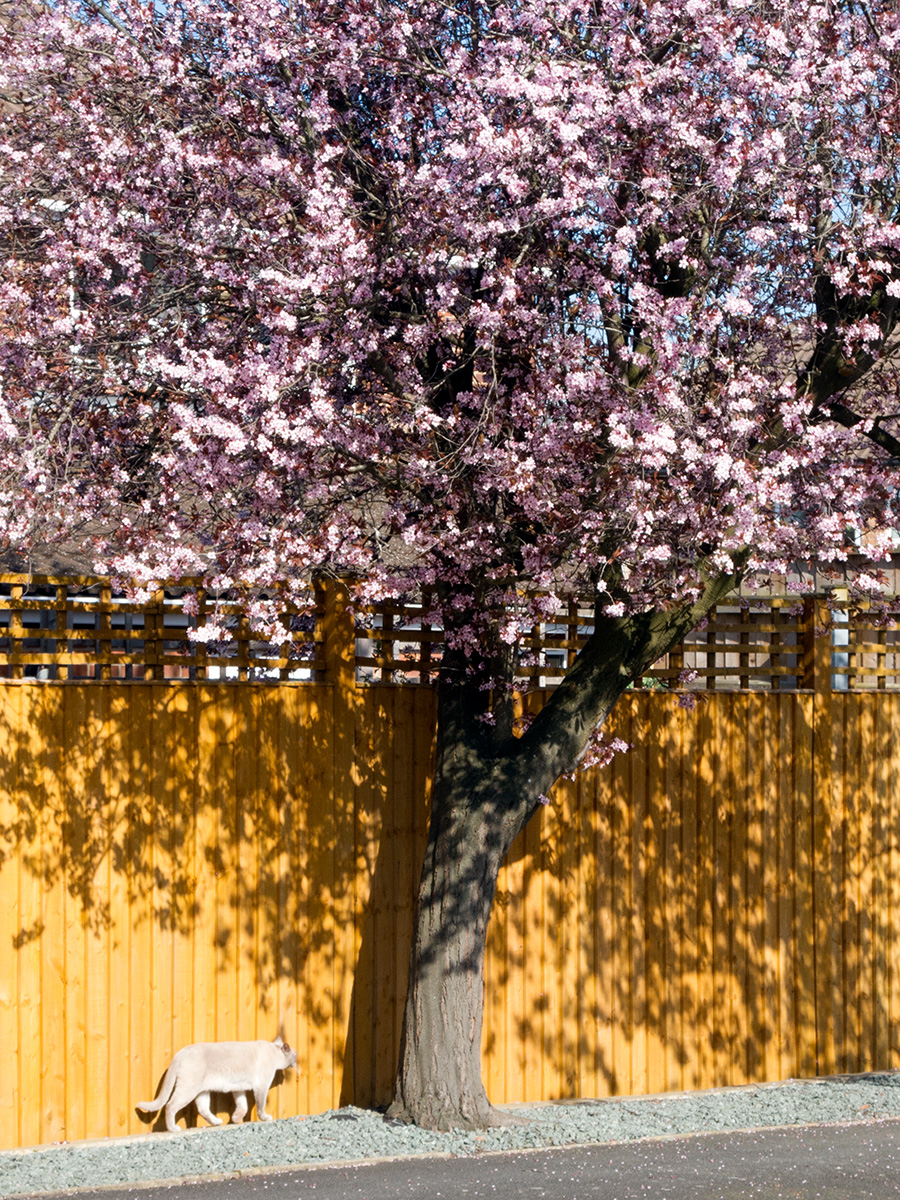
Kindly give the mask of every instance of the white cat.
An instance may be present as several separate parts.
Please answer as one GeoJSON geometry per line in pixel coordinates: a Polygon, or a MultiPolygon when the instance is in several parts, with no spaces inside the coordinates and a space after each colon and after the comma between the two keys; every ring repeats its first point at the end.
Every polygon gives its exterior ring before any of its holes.
{"type": "Polygon", "coordinates": [[[166,1128],[171,1132],[178,1132],[175,1115],[193,1100],[200,1115],[210,1124],[220,1125],[223,1121],[211,1113],[209,1106],[211,1092],[231,1093],[235,1101],[232,1122],[241,1122],[248,1110],[247,1091],[253,1092],[259,1119],[266,1122],[273,1118],[265,1112],[266,1097],[276,1072],[294,1066],[297,1061],[297,1053],[278,1036],[274,1041],[199,1043],[186,1046],[176,1053],[167,1069],[157,1100],[137,1104],[139,1110],[155,1113],[165,1105],[166,1128]]]}

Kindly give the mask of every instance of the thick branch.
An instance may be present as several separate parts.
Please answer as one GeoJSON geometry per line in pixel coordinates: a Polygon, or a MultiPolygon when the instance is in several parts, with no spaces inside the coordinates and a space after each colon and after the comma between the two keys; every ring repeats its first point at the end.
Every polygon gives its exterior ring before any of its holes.
{"type": "Polygon", "coordinates": [[[556,689],[519,744],[517,769],[524,783],[538,788],[538,794],[545,793],[561,775],[575,768],[594,729],[601,723],[623,691],[693,628],[740,583],[749,549],[739,555],[734,573],[720,575],[708,581],[702,598],[667,611],[649,611],[622,618],[611,618],[596,614],[594,631],[560,686],[556,689]]]}
{"type": "MultiPolygon", "coordinates": [[[[898,302],[881,289],[864,298],[840,296],[828,275],[820,274],[815,283],[816,316],[825,327],[817,340],[807,366],[798,380],[798,391],[814,398],[814,414],[834,421],[849,430],[865,424],[867,418],[856,413],[837,397],[846,397],[847,391],[870,371],[878,360],[873,354],[860,349],[850,360],[844,350],[844,335],[848,326],[865,315],[878,321],[881,332],[881,349],[885,348],[898,323],[898,302]]],[[[873,424],[859,430],[863,436],[894,457],[900,459],[900,440],[881,427],[876,419],[873,424]]]]}
{"type": "MultiPolygon", "coordinates": [[[[900,440],[882,427],[876,418],[873,424],[861,431],[864,436],[896,459],[900,461],[900,440]]],[[[863,423],[866,419],[853,411],[839,401],[829,399],[825,404],[829,418],[846,428],[855,428],[863,423]]]]}

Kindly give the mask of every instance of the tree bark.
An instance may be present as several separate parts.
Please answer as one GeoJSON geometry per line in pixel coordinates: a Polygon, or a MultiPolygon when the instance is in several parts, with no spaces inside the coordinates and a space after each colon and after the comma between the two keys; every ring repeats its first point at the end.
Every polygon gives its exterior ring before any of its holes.
{"type": "Polygon", "coordinates": [[[484,997],[484,966],[487,929],[505,842],[493,836],[489,814],[480,803],[455,804],[449,795],[433,816],[419,896],[395,1099],[389,1113],[430,1129],[484,1128],[501,1122],[490,1104],[481,1077],[481,1044],[484,997]]]}
{"type": "Polygon", "coordinates": [[[447,654],[438,693],[438,743],[428,840],[419,891],[395,1096],[389,1114],[432,1129],[481,1128],[500,1123],[501,1118],[490,1105],[481,1077],[481,1041],[484,995],[484,964],[488,924],[502,860],[534,806],[511,778],[509,753],[497,752],[497,742],[505,733],[484,720],[488,694],[476,677],[467,677],[462,662],[447,654]]]}

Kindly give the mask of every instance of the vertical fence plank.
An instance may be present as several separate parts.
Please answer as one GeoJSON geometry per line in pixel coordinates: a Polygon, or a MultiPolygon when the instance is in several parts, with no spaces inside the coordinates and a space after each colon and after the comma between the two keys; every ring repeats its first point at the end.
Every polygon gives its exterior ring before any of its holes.
{"type": "Polygon", "coordinates": [[[332,1104],[340,1103],[341,1095],[355,1095],[352,1058],[347,1053],[352,1006],[353,975],[359,948],[359,931],[356,908],[356,868],[355,858],[356,790],[359,780],[355,759],[356,715],[361,699],[355,684],[354,619],[346,592],[336,587],[332,613],[335,627],[330,642],[334,646],[329,671],[335,680],[335,721],[333,737],[334,772],[334,791],[332,801],[332,817],[334,833],[334,852],[332,860],[332,897],[334,928],[334,968],[332,978],[334,1005],[332,1104]]]}
{"type": "Polygon", "coordinates": [[[562,1085],[561,1034],[562,1027],[559,1000],[558,956],[560,943],[558,928],[560,913],[560,882],[558,869],[561,833],[559,818],[561,784],[557,783],[550,795],[544,822],[540,856],[543,891],[541,915],[541,991],[539,1003],[540,1017],[540,1049],[542,1072],[542,1095],[560,1097],[562,1085]]]}
{"type": "MultiPolygon", "coordinates": [[[[168,831],[169,823],[164,807],[165,781],[176,776],[169,766],[175,757],[162,749],[171,745],[172,732],[157,720],[153,700],[153,690],[150,686],[129,689],[126,694],[130,732],[129,778],[132,815],[127,850],[127,875],[131,915],[128,969],[131,995],[130,1018],[130,1104],[151,1100],[173,1050],[168,1018],[176,1002],[165,974],[166,955],[172,943],[172,927],[163,915],[171,911],[171,897],[161,882],[170,878],[168,831]],[[159,752],[154,755],[154,732],[161,734],[159,752]]],[[[151,1122],[143,1123],[132,1111],[132,1130],[151,1129],[151,1122]]]]}
{"type": "Polygon", "coordinates": [[[85,1105],[86,1077],[86,1023],[85,1019],[86,959],[85,949],[87,908],[85,888],[80,874],[84,864],[73,847],[87,845],[89,830],[84,814],[81,783],[82,773],[81,749],[84,744],[84,696],[81,688],[63,689],[64,719],[64,803],[66,811],[67,849],[65,874],[67,891],[65,944],[66,968],[65,1014],[67,1078],[66,1100],[68,1140],[87,1137],[87,1123],[85,1105]]]}
{"type": "Polygon", "coordinates": [[[779,755],[776,771],[778,803],[778,812],[773,832],[776,838],[777,890],[776,915],[773,933],[777,941],[778,980],[777,985],[778,1007],[778,1033],[777,1068],[780,1077],[789,1077],[797,1073],[796,1057],[795,982],[796,958],[795,913],[796,879],[795,872],[796,829],[794,803],[794,756],[792,712],[789,703],[790,697],[778,695],[776,744],[787,751],[779,755]]]}
{"type": "MultiPolygon", "coordinates": [[[[331,899],[334,845],[333,801],[334,789],[334,770],[332,754],[322,753],[318,786],[310,789],[302,838],[300,859],[307,882],[306,899],[306,937],[303,992],[307,1011],[308,1112],[322,1111],[332,1105],[334,994],[333,988],[334,954],[334,916],[331,899]]],[[[334,718],[333,688],[329,687],[323,700],[319,691],[313,698],[313,716],[315,727],[331,742],[334,718]]]]}
{"type": "Polygon", "coordinates": [[[870,849],[874,866],[874,892],[872,906],[872,935],[874,940],[872,989],[873,1003],[872,1068],[878,1070],[887,1069],[891,1064],[890,1042],[891,1038],[891,983],[889,956],[891,922],[890,901],[890,830],[891,756],[883,752],[889,742],[891,700],[881,694],[873,706],[872,726],[873,766],[872,792],[873,816],[872,843],[870,849]]]}
{"type": "Polygon", "coordinates": [[[721,695],[707,701],[710,711],[710,749],[712,786],[710,796],[710,842],[712,879],[710,890],[712,909],[711,984],[711,1013],[714,1023],[711,1049],[710,1082],[715,1086],[733,1083],[732,1068],[733,1039],[731,982],[733,968],[734,912],[730,903],[731,890],[734,781],[732,773],[731,752],[734,741],[723,728],[721,717],[723,708],[721,695]]]}
{"type": "MultiPolygon", "coordinates": [[[[578,796],[578,816],[572,839],[576,876],[576,892],[573,898],[573,939],[575,943],[577,974],[581,986],[574,989],[578,1038],[577,1073],[572,1094],[577,1097],[594,1094],[596,1087],[596,1004],[594,992],[590,985],[595,968],[594,949],[594,929],[596,914],[590,899],[596,892],[595,827],[595,783],[586,772],[577,778],[578,796]]],[[[509,1036],[511,1058],[517,1053],[518,1041],[515,1028],[511,1026],[509,1036]]],[[[516,946],[519,954],[518,980],[521,980],[521,942],[516,946]]],[[[511,1095],[521,1094],[521,1089],[511,1080],[511,1095]]]]}
{"type": "Polygon", "coordinates": [[[814,865],[813,797],[815,788],[814,771],[815,756],[813,742],[813,698],[805,695],[794,695],[789,698],[794,711],[794,788],[796,900],[797,913],[796,930],[796,987],[797,1057],[796,1074],[804,1076],[814,1075],[816,1068],[815,952],[814,865]]]}
{"type": "MultiPolygon", "coordinates": [[[[730,989],[731,1031],[731,1082],[737,1086],[749,1080],[747,1057],[747,1032],[751,1018],[748,1000],[750,906],[748,880],[751,849],[749,835],[752,806],[753,777],[747,754],[752,708],[752,696],[746,694],[735,698],[734,713],[735,724],[729,742],[730,774],[733,810],[729,904],[732,911],[732,947],[730,989]]],[[[725,712],[724,708],[718,719],[723,720],[725,712]]]]}
{"type": "MultiPolygon", "coordinates": [[[[217,1004],[219,991],[227,992],[227,974],[219,975],[220,958],[217,951],[220,937],[227,937],[228,928],[219,929],[218,882],[224,860],[219,840],[225,840],[227,850],[229,795],[220,793],[221,782],[217,776],[218,742],[231,722],[230,693],[220,692],[213,683],[198,688],[197,739],[197,771],[194,807],[192,856],[194,865],[192,884],[195,908],[191,944],[191,973],[188,998],[191,1014],[190,1042],[208,1041],[227,1036],[217,1004]],[[220,694],[223,700],[221,706],[217,702],[220,694]]],[[[227,993],[223,1005],[228,1006],[227,993]]]]}
{"type": "Polygon", "coordinates": [[[714,938],[715,934],[714,893],[715,806],[718,792],[716,777],[715,740],[711,706],[704,701],[697,709],[696,788],[697,792],[696,875],[697,1003],[696,1018],[699,1036],[696,1049],[697,1087],[711,1087],[715,1078],[715,1039],[717,1032],[717,1015],[714,1004],[714,938]]]}
{"type": "MultiPolygon", "coordinates": [[[[592,941],[589,979],[585,982],[592,1001],[593,1077],[588,1094],[595,1095],[609,1094],[613,1088],[613,1021],[614,1017],[613,944],[614,901],[610,863],[612,836],[612,802],[610,784],[611,770],[591,772],[593,799],[593,824],[591,840],[586,849],[593,872],[592,886],[585,896],[592,941]]],[[[621,737],[622,710],[615,714],[612,729],[621,737]]],[[[527,987],[528,946],[525,945],[526,969],[525,982],[527,987]]]]}
{"type": "Polygon", "coordinates": [[[831,1018],[834,1026],[835,1070],[842,1072],[851,1070],[848,1051],[850,1024],[855,998],[852,964],[848,964],[845,952],[848,910],[848,870],[852,833],[849,827],[849,815],[846,810],[846,783],[848,774],[852,773],[852,750],[847,727],[853,695],[841,695],[837,711],[836,737],[833,746],[835,772],[833,786],[830,839],[830,869],[833,904],[830,940],[831,964],[831,1018]]]}
{"type": "MultiPolygon", "coordinates": [[[[281,758],[281,731],[277,705],[278,691],[269,687],[254,686],[253,704],[256,735],[255,745],[254,808],[257,828],[255,867],[257,874],[255,893],[247,897],[255,925],[255,936],[245,989],[251,998],[255,1037],[270,1040],[279,1035],[292,1046],[296,1045],[293,1034],[284,1028],[281,1001],[283,966],[278,944],[283,912],[287,869],[284,839],[286,801],[281,758]]],[[[297,1072],[291,1072],[272,1093],[266,1110],[276,1117],[296,1114],[297,1106],[288,1106],[289,1080],[297,1072]]],[[[245,1014],[243,1018],[246,1027],[249,1023],[245,1014]]]]}
{"type": "Polygon", "coordinates": [[[261,918],[270,950],[274,982],[272,987],[278,1031],[298,1053],[297,1067],[286,1075],[278,1099],[278,1114],[284,1116],[307,1112],[306,1091],[308,1085],[306,1048],[305,1007],[302,986],[305,934],[305,874],[299,865],[304,799],[300,793],[301,781],[313,773],[313,757],[305,748],[309,735],[309,710],[304,689],[295,686],[267,690],[267,726],[273,739],[272,778],[271,798],[276,807],[278,892],[276,910],[261,918]]]}
{"type": "Polygon", "coordinates": [[[684,1056],[685,1064],[681,1082],[686,1089],[700,1086],[700,1045],[706,1034],[700,1011],[700,923],[701,919],[699,889],[699,814],[697,772],[699,707],[685,713],[682,735],[682,751],[685,761],[692,763],[692,769],[684,771],[680,796],[682,834],[681,839],[681,856],[684,867],[680,883],[682,890],[683,933],[681,941],[681,1002],[684,1056]]]}
{"type": "Polygon", "coordinates": [[[780,697],[776,696],[767,708],[763,762],[763,803],[762,822],[763,844],[764,974],[764,1010],[766,1015],[763,1030],[763,1079],[778,1079],[781,1071],[782,962],[780,950],[781,916],[781,873],[780,840],[781,836],[779,779],[780,747],[777,739],[780,729],[779,713],[780,697]]]}
{"type": "Polygon", "coordinates": [[[82,735],[84,745],[80,800],[84,808],[89,868],[84,880],[85,914],[85,961],[86,1086],[85,1097],[86,1131],[88,1136],[101,1135],[110,1129],[111,1115],[109,1043],[110,1016],[109,965],[112,937],[110,906],[111,855],[113,831],[109,800],[104,790],[103,765],[104,734],[108,716],[108,691],[103,685],[84,689],[82,735]]]}
{"type": "MultiPolygon", "coordinates": [[[[154,1023],[155,1069],[161,1072],[180,1047],[213,1035],[208,1025],[195,1030],[195,953],[199,925],[213,906],[200,878],[200,850],[203,840],[198,831],[201,807],[208,795],[206,787],[210,765],[199,751],[209,734],[202,731],[201,714],[209,698],[217,694],[206,686],[154,685],[150,691],[153,719],[153,737],[147,751],[164,782],[154,816],[154,847],[165,847],[163,893],[157,897],[157,909],[147,914],[154,928],[162,935],[153,952],[157,993],[165,1006],[154,1023]]],[[[212,994],[208,978],[198,981],[208,1000],[212,994]]]]}
{"type": "Polygon", "coordinates": [[[107,809],[107,835],[109,843],[108,880],[109,923],[105,951],[105,987],[108,994],[108,1026],[106,1042],[109,1107],[106,1129],[114,1135],[122,1135],[130,1131],[135,1100],[141,1098],[133,1095],[130,1077],[130,1014],[133,1001],[131,976],[123,976],[119,964],[129,961],[132,918],[128,872],[126,862],[131,836],[131,800],[134,784],[130,774],[130,726],[127,696],[119,686],[104,684],[100,690],[104,699],[100,737],[102,743],[101,786],[107,809]]]}
{"type": "Polygon", "coordinates": [[[210,854],[211,892],[215,907],[215,964],[213,982],[215,997],[212,1016],[215,1040],[234,1040],[238,1038],[238,963],[240,948],[238,937],[239,907],[241,896],[240,865],[240,834],[243,817],[236,765],[242,732],[241,723],[243,689],[229,688],[216,708],[217,716],[213,743],[209,745],[214,791],[208,798],[212,819],[216,821],[215,839],[206,852],[210,854]]]}
{"type": "Polygon", "coordinates": [[[0,845],[0,909],[5,915],[4,928],[0,933],[0,1046],[4,1047],[0,1067],[0,1148],[20,1145],[19,1116],[23,1103],[20,1066],[21,1048],[18,1024],[19,959],[17,934],[21,926],[19,902],[19,843],[25,839],[20,835],[16,775],[16,742],[20,732],[19,688],[3,687],[0,691],[0,768],[4,785],[0,789],[0,828],[6,833],[0,845]]]}
{"type": "Polygon", "coordinates": [[[236,794],[235,843],[232,854],[236,882],[232,891],[235,989],[235,1036],[237,1040],[272,1039],[276,1032],[258,1025],[260,974],[258,904],[260,886],[266,889],[261,877],[261,843],[269,843],[264,833],[259,780],[264,739],[268,734],[258,725],[259,689],[255,684],[234,689],[236,700],[236,723],[234,739],[234,785],[236,794]]]}
{"type": "MultiPolygon", "coordinates": [[[[834,820],[839,768],[835,753],[837,733],[837,707],[840,697],[831,691],[831,638],[813,633],[809,645],[814,671],[809,683],[813,688],[814,783],[813,792],[813,856],[814,872],[813,899],[815,914],[814,938],[816,1034],[816,1069],[819,1074],[833,1073],[837,1068],[834,1016],[835,961],[832,949],[832,931],[837,918],[832,862],[834,850],[834,820]]],[[[827,616],[823,605],[814,606],[814,628],[825,626],[827,616]]]]}
{"type": "Polygon", "coordinates": [[[310,942],[308,903],[309,876],[307,820],[310,794],[324,790],[321,778],[322,755],[315,750],[318,738],[326,733],[318,722],[319,710],[312,699],[322,691],[298,687],[280,689],[276,695],[280,771],[283,775],[283,808],[279,825],[283,844],[284,871],[279,900],[278,929],[273,933],[274,949],[279,973],[279,1023],[283,1026],[285,1039],[298,1051],[298,1064],[284,1082],[283,1111],[290,1113],[310,1113],[310,1064],[309,1059],[311,1011],[307,990],[306,971],[310,942]]]}
{"type": "Polygon", "coordinates": [[[875,1032],[877,1022],[875,1012],[875,981],[878,929],[878,919],[876,911],[876,855],[874,843],[877,822],[875,814],[874,703],[878,699],[877,694],[858,696],[859,705],[857,718],[858,752],[858,770],[856,792],[856,811],[858,824],[857,909],[855,940],[858,947],[859,995],[855,1051],[858,1071],[872,1070],[874,1058],[875,1032]]]}
{"type": "MultiPolygon", "coordinates": [[[[887,879],[887,938],[886,947],[888,982],[886,1015],[889,1041],[887,1057],[883,1065],[887,1068],[896,1068],[900,1062],[900,776],[896,754],[884,753],[883,760],[890,765],[886,773],[885,807],[886,811],[885,845],[887,849],[885,864],[887,879]]],[[[892,695],[887,707],[884,737],[881,746],[885,748],[900,746],[900,707],[897,695],[892,695]]]]}
{"type": "Polygon", "coordinates": [[[354,861],[354,791],[358,778],[354,762],[355,716],[359,701],[355,680],[355,631],[346,588],[333,584],[325,593],[323,625],[326,679],[331,686],[333,723],[331,743],[332,763],[332,787],[327,812],[322,813],[324,827],[330,830],[329,844],[322,843],[321,867],[328,880],[325,893],[330,900],[328,949],[330,960],[326,973],[318,977],[330,979],[326,994],[331,997],[333,1021],[328,1068],[323,1060],[320,1087],[330,1085],[331,1103],[337,1104],[342,1093],[354,1094],[353,1061],[345,1054],[352,1001],[352,970],[357,950],[357,935],[353,901],[353,883],[346,867],[354,861]]]}
{"type": "Polygon", "coordinates": [[[663,762],[667,750],[670,713],[661,706],[653,704],[652,696],[648,694],[645,741],[647,801],[643,824],[644,828],[643,871],[644,877],[646,962],[644,968],[647,990],[645,1007],[646,1039],[646,1091],[658,1092],[666,1089],[667,1059],[666,1031],[669,982],[666,975],[666,943],[668,936],[665,911],[668,889],[665,874],[665,852],[667,828],[670,817],[663,762]]]}
{"type": "Polygon", "coordinates": [[[19,1134],[25,1145],[41,1139],[41,1084],[42,1064],[41,1025],[41,882],[39,865],[43,859],[41,808],[43,797],[38,790],[35,767],[41,760],[40,732],[33,718],[35,714],[28,694],[20,687],[17,708],[17,789],[19,801],[19,819],[35,832],[36,845],[32,847],[20,842],[19,864],[18,921],[14,934],[18,945],[18,964],[19,1060],[21,1099],[19,1117],[19,1134]]]}
{"type": "MultiPolygon", "coordinates": [[[[399,1038],[406,993],[407,967],[412,934],[414,893],[420,864],[415,859],[412,815],[425,790],[419,741],[422,731],[419,717],[423,699],[427,702],[426,712],[430,714],[431,694],[418,687],[410,687],[394,692],[393,743],[389,748],[388,782],[382,829],[382,842],[378,852],[379,885],[383,893],[383,925],[378,937],[380,969],[375,1071],[376,1083],[375,1098],[377,1103],[388,1103],[393,1097],[394,1076],[399,1058],[399,1038]]],[[[430,754],[430,720],[427,727],[425,753],[430,754]]]]}
{"type": "Polygon", "coordinates": [[[839,930],[839,953],[843,976],[841,1004],[841,1069],[850,1072],[858,1071],[862,980],[861,949],[858,938],[860,915],[861,853],[860,837],[861,833],[859,779],[860,754],[859,729],[860,696],[850,693],[847,697],[843,733],[844,748],[843,797],[841,827],[840,890],[842,909],[839,930]]]}
{"type": "Polygon", "coordinates": [[[766,917],[764,819],[765,800],[764,779],[766,732],[766,697],[751,695],[747,697],[749,710],[744,751],[747,785],[744,793],[746,808],[746,866],[744,903],[746,911],[745,933],[747,945],[747,957],[745,991],[746,999],[746,1019],[744,1031],[744,1057],[747,1080],[763,1078],[768,1014],[766,1003],[766,917]]]}
{"type": "Polygon", "coordinates": [[[544,877],[541,867],[541,849],[548,813],[546,806],[541,806],[524,831],[523,914],[523,993],[521,1013],[521,1053],[524,1060],[523,1099],[538,1100],[543,1097],[543,1026],[544,1012],[543,975],[544,877]]]}
{"type": "MultiPolygon", "coordinates": [[[[578,781],[581,790],[580,823],[578,832],[579,892],[578,896],[580,975],[582,985],[579,991],[579,1019],[582,1042],[576,1095],[597,1095],[603,1022],[598,986],[598,944],[603,916],[598,864],[599,803],[596,773],[586,774],[578,781]]],[[[525,950],[524,939],[520,938],[519,992],[524,993],[524,965],[520,959],[525,950]]],[[[514,1094],[523,1095],[523,1070],[513,1080],[514,1094]]],[[[512,1030],[513,1053],[521,1056],[521,1041],[512,1030]]],[[[517,1011],[521,1011],[524,996],[519,994],[517,1011]]]]}
{"type": "Polygon", "coordinates": [[[648,927],[646,894],[649,802],[648,791],[648,757],[653,750],[649,745],[649,724],[647,712],[648,693],[640,693],[635,698],[635,714],[632,727],[632,749],[629,755],[631,815],[629,866],[630,920],[630,957],[629,968],[631,1003],[629,1038],[631,1055],[629,1081],[629,1090],[644,1092],[648,1090],[647,1034],[647,990],[648,927]]]}
{"type": "Polygon", "coordinates": [[[678,1089],[683,1086],[685,1024],[684,1019],[684,974],[686,897],[684,883],[685,863],[683,850],[684,828],[683,779],[682,763],[685,711],[672,699],[665,711],[667,732],[662,747],[662,777],[660,783],[665,816],[663,860],[662,865],[665,882],[664,938],[663,945],[666,1002],[664,1036],[665,1071],[661,1090],[678,1089]]]}
{"type": "Polygon", "coordinates": [[[43,867],[41,933],[41,1042],[42,1064],[41,1095],[41,1140],[44,1144],[66,1138],[66,1081],[67,1069],[64,1020],[66,983],[65,948],[65,922],[66,902],[64,868],[65,855],[63,798],[61,785],[63,754],[63,693],[59,688],[27,692],[23,698],[29,709],[28,717],[41,741],[37,795],[41,798],[41,840],[43,867]]]}
{"type": "MultiPolygon", "coordinates": [[[[391,924],[382,882],[377,876],[382,839],[390,836],[384,814],[395,791],[392,760],[385,750],[391,745],[395,731],[394,704],[397,700],[394,689],[378,688],[365,695],[356,714],[355,742],[357,779],[355,790],[355,839],[352,886],[359,933],[354,962],[354,987],[350,1014],[348,1060],[342,1087],[346,1095],[352,1085],[353,1093],[369,1104],[375,1103],[379,1032],[392,982],[385,984],[394,957],[390,951],[391,924]]],[[[386,1023],[393,1024],[392,1012],[386,1023]]]]}
{"type": "MultiPolygon", "coordinates": [[[[573,977],[581,979],[578,927],[582,917],[578,904],[578,845],[580,788],[578,779],[565,779],[557,815],[560,828],[558,864],[559,880],[559,907],[557,959],[560,1030],[559,1046],[560,1064],[559,1096],[563,1098],[576,1096],[582,1038],[579,1017],[579,988],[572,986],[573,977]]],[[[513,1044],[505,1037],[506,1053],[512,1053],[513,1044]]]]}

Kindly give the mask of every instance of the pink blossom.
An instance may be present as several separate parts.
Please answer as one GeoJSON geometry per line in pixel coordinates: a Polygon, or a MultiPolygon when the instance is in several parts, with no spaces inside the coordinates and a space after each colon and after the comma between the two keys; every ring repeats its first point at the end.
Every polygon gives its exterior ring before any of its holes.
{"type": "Polygon", "coordinates": [[[259,0],[243,2],[233,23],[206,0],[175,9],[111,0],[107,12],[62,2],[25,10],[0,31],[3,94],[29,98],[0,112],[0,305],[0,532],[11,547],[91,534],[90,556],[144,586],[189,570],[256,588],[352,570],[369,600],[447,583],[440,615],[473,654],[485,638],[470,616],[487,587],[552,592],[496,628],[503,645],[521,644],[530,625],[615,575],[619,589],[600,610],[612,619],[701,597],[711,572],[736,570],[742,548],[767,573],[797,561],[842,562],[847,528],[865,529],[876,554],[888,553],[896,490],[897,374],[889,358],[897,333],[886,296],[900,296],[900,229],[880,199],[898,185],[899,97],[888,83],[900,69],[900,16],[888,0],[857,8],[778,0],[765,10],[724,0],[597,5],[589,22],[566,0],[526,0],[462,38],[447,8],[345,3],[341,20],[311,4],[298,22],[259,0]]]}

